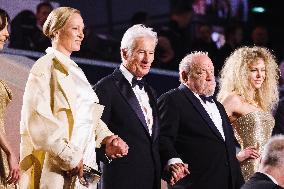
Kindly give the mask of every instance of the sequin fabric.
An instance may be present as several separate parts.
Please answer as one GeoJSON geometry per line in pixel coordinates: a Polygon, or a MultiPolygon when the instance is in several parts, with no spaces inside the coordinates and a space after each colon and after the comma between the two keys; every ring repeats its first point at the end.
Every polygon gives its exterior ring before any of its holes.
{"type": "MultiPolygon", "coordinates": [[[[235,121],[232,124],[236,133],[235,134],[238,141],[241,146],[241,149],[245,149],[247,147],[251,146],[255,146],[259,151],[261,153],[265,144],[271,136],[272,131],[275,122],[273,116],[269,113],[268,113],[261,111],[254,111],[256,112],[252,112],[240,117],[235,121]]],[[[255,160],[245,160],[245,161],[241,163],[241,167],[243,175],[246,181],[258,170],[259,159],[255,160]]]]}
{"type": "MultiPolygon", "coordinates": [[[[12,99],[12,95],[11,91],[5,83],[4,81],[0,80],[0,132],[5,134],[4,122],[5,110],[8,104],[11,100],[12,99]]],[[[0,189],[10,189],[15,188],[15,186],[9,185],[8,185],[5,183],[6,179],[5,179],[8,175],[9,172],[7,159],[5,154],[1,148],[0,151],[0,189]]]]}

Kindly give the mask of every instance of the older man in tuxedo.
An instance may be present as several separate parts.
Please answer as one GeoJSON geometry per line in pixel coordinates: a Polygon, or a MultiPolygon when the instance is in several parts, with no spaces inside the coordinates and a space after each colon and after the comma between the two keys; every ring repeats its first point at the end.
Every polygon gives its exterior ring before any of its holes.
{"type": "Polygon", "coordinates": [[[260,165],[259,172],[257,172],[243,185],[242,189],[283,189],[284,187],[284,136],[282,135],[277,135],[273,137],[272,137],[265,146],[264,149],[261,159],[260,165]]]}
{"type": "Polygon", "coordinates": [[[158,100],[158,107],[161,120],[160,143],[160,153],[163,167],[167,170],[176,167],[179,173],[178,177],[167,180],[176,189],[186,188],[195,189],[236,189],[240,188],[243,182],[238,161],[237,162],[236,156],[233,131],[225,111],[222,105],[212,97],[216,85],[214,77],[214,69],[212,61],[205,52],[194,52],[184,57],[180,63],[179,70],[181,85],[177,88],[171,90],[161,96],[158,100]],[[188,164],[190,174],[185,175],[186,164],[188,164]]]}
{"type": "Polygon", "coordinates": [[[120,136],[129,146],[128,156],[120,159],[115,159],[109,164],[104,164],[103,169],[102,188],[107,189],[160,189],[160,162],[158,146],[158,131],[159,133],[156,101],[153,91],[143,78],[149,71],[154,58],[154,53],[157,42],[157,34],[150,28],[140,25],[134,25],[125,32],[121,42],[121,53],[122,63],[119,68],[115,70],[112,74],[99,81],[95,86],[95,91],[99,98],[100,103],[104,105],[105,107],[102,117],[103,121],[107,124],[109,129],[120,136]]]}

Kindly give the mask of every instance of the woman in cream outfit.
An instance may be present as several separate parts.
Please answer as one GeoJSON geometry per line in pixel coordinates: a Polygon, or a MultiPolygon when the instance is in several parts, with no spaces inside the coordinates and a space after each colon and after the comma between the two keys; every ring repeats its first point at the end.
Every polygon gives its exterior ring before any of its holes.
{"type": "MultiPolygon", "coordinates": [[[[73,8],[67,7],[61,7],[52,11],[45,22],[43,29],[44,34],[50,38],[52,42],[52,46],[46,50],[47,54],[37,60],[31,70],[26,86],[24,94],[20,128],[21,139],[20,152],[20,166],[22,173],[20,183],[21,189],[28,189],[47,188],[51,189],[74,188],[87,188],[78,181],[83,175],[83,164],[97,170],[95,151],[95,147],[99,148],[103,144],[107,145],[117,139],[100,119],[103,110],[103,106],[99,105],[97,96],[93,91],[85,75],[75,62],[70,59],[70,56],[73,51],[79,51],[81,43],[84,37],[83,31],[84,27],[84,23],[79,11],[73,8]]],[[[121,140],[120,144],[124,143],[124,149],[119,157],[127,153],[127,145],[121,140]]],[[[96,188],[96,183],[88,187],[91,188],[96,188]]]]}
{"type": "MultiPolygon", "coordinates": [[[[4,81],[0,79],[0,189],[10,189],[15,188],[15,185],[19,179],[19,166],[17,162],[17,160],[10,146],[5,138],[5,127],[4,129],[5,124],[4,123],[5,111],[8,104],[11,101],[12,97],[12,92],[4,81]]],[[[8,15],[4,10],[0,9],[0,50],[2,50],[6,41],[9,37],[8,28],[9,17],[8,15]]]]}
{"type": "Polygon", "coordinates": [[[254,46],[252,47],[243,47],[235,50],[227,60],[221,72],[220,85],[220,91],[218,95],[218,100],[223,103],[227,113],[234,128],[235,135],[241,147],[241,151],[237,155],[237,157],[240,162],[244,178],[247,180],[258,170],[259,157],[267,140],[271,137],[271,133],[274,126],[274,119],[272,115],[272,111],[278,102],[278,67],[273,56],[268,49],[261,47],[254,46]]]}

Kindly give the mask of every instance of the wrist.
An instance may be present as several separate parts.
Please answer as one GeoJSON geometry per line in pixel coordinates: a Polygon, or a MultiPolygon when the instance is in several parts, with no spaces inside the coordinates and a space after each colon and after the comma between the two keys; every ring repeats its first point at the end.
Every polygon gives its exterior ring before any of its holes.
{"type": "Polygon", "coordinates": [[[109,164],[112,160],[112,158],[110,158],[107,152],[106,148],[106,144],[102,144],[101,147],[102,150],[103,148],[105,158],[109,164]]]}
{"type": "Polygon", "coordinates": [[[105,152],[105,157],[109,164],[110,163],[112,162],[112,158],[110,158],[105,152]]]}

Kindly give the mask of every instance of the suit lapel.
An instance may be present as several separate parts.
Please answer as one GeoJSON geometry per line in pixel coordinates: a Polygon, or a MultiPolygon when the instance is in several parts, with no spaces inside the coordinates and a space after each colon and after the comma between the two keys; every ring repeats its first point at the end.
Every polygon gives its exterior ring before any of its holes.
{"type": "Polygon", "coordinates": [[[148,127],[142,110],[136,97],[132,89],[130,84],[123,75],[119,69],[116,69],[113,73],[113,77],[116,85],[122,95],[128,103],[133,111],[134,111],[138,118],[142,124],[142,125],[146,131],[146,132],[150,137],[148,127]]]}
{"type": "Polygon", "coordinates": [[[226,112],[224,112],[222,107],[220,107],[220,104],[216,102],[215,102],[217,107],[218,107],[219,112],[221,116],[222,122],[222,126],[223,130],[226,140],[227,143],[230,139],[231,141],[231,138],[229,134],[228,126],[229,126],[227,121],[226,120],[224,116],[227,116],[226,112]]]}
{"type": "Polygon", "coordinates": [[[150,102],[149,102],[152,109],[153,122],[152,131],[152,140],[155,141],[158,135],[159,131],[158,123],[158,119],[157,106],[156,99],[151,89],[150,88],[150,87],[146,82],[145,87],[145,91],[147,92],[149,99],[150,102]]]}
{"type": "Polygon", "coordinates": [[[185,85],[181,84],[179,87],[179,91],[180,89],[186,96],[196,109],[200,114],[202,118],[206,121],[209,127],[217,137],[223,141],[224,141],[222,137],[220,132],[218,130],[214,123],[211,119],[209,115],[206,111],[202,105],[199,100],[193,93],[193,92],[188,89],[185,85]]]}

